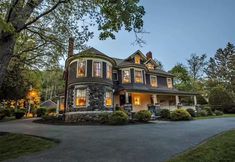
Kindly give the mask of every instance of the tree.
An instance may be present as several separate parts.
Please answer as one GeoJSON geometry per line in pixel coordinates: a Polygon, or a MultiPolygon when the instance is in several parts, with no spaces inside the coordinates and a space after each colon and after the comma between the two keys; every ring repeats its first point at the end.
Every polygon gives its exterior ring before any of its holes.
{"type": "Polygon", "coordinates": [[[191,83],[191,79],[188,72],[186,67],[183,64],[179,63],[175,65],[169,72],[175,75],[174,80],[174,84],[177,89],[182,90],[192,90],[191,84],[189,83],[191,83]]]}
{"type": "Polygon", "coordinates": [[[190,58],[187,60],[189,68],[189,71],[194,81],[195,81],[200,78],[202,77],[202,73],[204,68],[206,64],[205,60],[206,58],[206,54],[201,54],[203,55],[199,56],[195,54],[191,54],[190,58]]]}
{"type": "Polygon", "coordinates": [[[154,61],[158,64],[158,67],[157,68],[161,70],[165,69],[164,68],[162,62],[155,58],[154,57],[154,61]]]}
{"type": "Polygon", "coordinates": [[[66,46],[66,40],[73,35],[76,39],[77,47],[81,48],[87,40],[93,36],[93,34],[90,30],[89,26],[96,26],[100,32],[99,38],[102,40],[109,38],[115,39],[115,33],[116,33],[123,28],[129,32],[134,31],[137,43],[143,43],[138,34],[143,32],[143,22],[142,18],[145,13],[143,6],[138,5],[139,0],[85,0],[87,1],[81,0],[1,0],[0,7],[0,86],[2,85],[10,60],[14,57],[20,58],[24,60],[24,63],[28,63],[27,59],[30,57],[30,61],[34,61],[36,60],[40,62],[47,61],[54,61],[59,58],[54,55],[61,55],[65,54],[66,46]]]}

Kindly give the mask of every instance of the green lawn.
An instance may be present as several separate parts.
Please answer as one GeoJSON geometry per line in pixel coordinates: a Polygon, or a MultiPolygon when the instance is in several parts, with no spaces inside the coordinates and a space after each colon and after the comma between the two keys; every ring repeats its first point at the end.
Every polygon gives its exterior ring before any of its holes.
{"type": "Polygon", "coordinates": [[[6,133],[0,133],[0,161],[2,161],[8,159],[16,158],[22,155],[30,154],[31,153],[41,151],[52,147],[56,145],[56,142],[51,140],[41,138],[27,135],[6,133]]]}
{"type": "Polygon", "coordinates": [[[194,149],[187,151],[184,153],[171,159],[167,162],[234,162],[235,160],[235,130],[231,130],[219,135],[218,135],[203,143],[194,149]]]}
{"type": "Polygon", "coordinates": [[[212,116],[198,117],[197,117],[192,118],[196,120],[207,119],[219,118],[230,117],[235,117],[235,114],[223,114],[225,115],[217,116],[212,116]]]}

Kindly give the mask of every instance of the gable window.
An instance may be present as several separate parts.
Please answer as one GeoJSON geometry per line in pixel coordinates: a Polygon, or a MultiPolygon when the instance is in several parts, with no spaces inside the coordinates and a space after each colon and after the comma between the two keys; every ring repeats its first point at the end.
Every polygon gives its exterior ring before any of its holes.
{"type": "Polygon", "coordinates": [[[140,57],[141,56],[137,55],[135,57],[135,62],[136,64],[140,64],[140,57]]]}
{"type": "Polygon", "coordinates": [[[112,66],[107,64],[107,69],[106,67],[107,71],[106,76],[107,79],[111,79],[112,81],[112,66]]]}
{"type": "Polygon", "coordinates": [[[135,83],[143,83],[143,79],[142,70],[135,70],[135,83]]]}
{"type": "Polygon", "coordinates": [[[102,77],[102,71],[101,62],[95,61],[93,63],[93,76],[96,77],[102,77]]]}
{"type": "Polygon", "coordinates": [[[154,65],[150,63],[146,63],[148,64],[146,65],[149,70],[154,70],[154,65]]]}
{"type": "Polygon", "coordinates": [[[123,82],[124,83],[130,83],[130,70],[123,70],[123,80],[122,78],[123,82]]]}
{"type": "Polygon", "coordinates": [[[155,76],[151,76],[150,78],[150,82],[152,87],[157,87],[157,77],[155,76]]]}
{"type": "Polygon", "coordinates": [[[105,104],[107,107],[111,107],[112,105],[112,92],[111,91],[107,91],[105,94],[106,99],[105,100],[105,104]]]}
{"type": "Polygon", "coordinates": [[[140,98],[139,96],[135,96],[134,99],[134,105],[138,105],[136,106],[141,105],[140,98]]]}
{"type": "Polygon", "coordinates": [[[76,106],[82,106],[82,107],[86,106],[86,89],[77,89],[76,92],[76,106]]]}
{"type": "Polygon", "coordinates": [[[84,77],[86,72],[86,61],[78,61],[77,64],[77,77],[84,77]]]}
{"type": "Polygon", "coordinates": [[[167,78],[167,84],[168,88],[173,88],[172,79],[173,78],[167,78]]]}

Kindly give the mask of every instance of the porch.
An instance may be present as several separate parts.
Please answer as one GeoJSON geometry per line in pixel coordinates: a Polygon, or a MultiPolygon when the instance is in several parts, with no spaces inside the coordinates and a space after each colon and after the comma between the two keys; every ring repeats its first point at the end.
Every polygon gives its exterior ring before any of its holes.
{"type": "Polygon", "coordinates": [[[121,107],[131,107],[131,110],[135,112],[142,110],[147,110],[151,107],[155,106],[156,108],[173,110],[181,107],[185,109],[190,108],[194,109],[197,104],[197,100],[196,95],[184,94],[171,94],[151,93],[144,93],[132,92],[123,91],[118,93],[120,94],[114,95],[114,105],[117,105],[121,107]]]}

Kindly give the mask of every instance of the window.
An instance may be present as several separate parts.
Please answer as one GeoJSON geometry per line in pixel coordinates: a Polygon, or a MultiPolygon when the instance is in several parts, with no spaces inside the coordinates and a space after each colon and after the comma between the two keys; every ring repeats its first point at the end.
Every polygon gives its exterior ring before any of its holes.
{"type": "Polygon", "coordinates": [[[143,79],[142,70],[135,70],[135,83],[143,83],[143,79]]]}
{"type": "Polygon", "coordinates": [[[136,64],[140,64],[140,57],[141,56],[137,55],[135,57],[135,62],[136,64]]]}
{"type": "Polygon", "coordinates": [[[106,92],[106,96],[104,97],[106,97],[105,101],[105,105],[108,107],[111,107],[112,105],[112,93],[113,92],[110,91],[106,92]]]}
{"type": "Polygon", "coordinates": [[[146,65],[149,70],[154,70],[154,65],[150,63],[146,63],[148,64],[146,65]]]}
{"type": "Polygon", "coordinates": [[[135,97],[134,98],[134,105],[138,105],[136,106],[141,105],[140,101],[140,97],[138,96],[137,96],[135,97]]]}
{"type": "Polygon", "coordinates": [[[112,66],[107,64],[107,70],[106,77],[107,79],[111,79],[112,81],[112,66]]]}
{"type": "Polygon", "coordinates": [[[172,79],[171,78],[167,78],[167,84],[168,88],[173,88],[172,81],[172,79]]]}
{"type": "Polygon", "coordinates": [[[117,72],[113,72],[113,80],[116,81],[118,80],[118,76],[117,72]]]}
{"type": "Polygon", "coordinates": [[[77,89],[76,92],[76,106],[86,106],[86,89],[77,89]]]}
{"type": "Polygon", "coordinates": [[[102,70],[101,72],[102,69],[101,66],[101,62],[95,61],[93,63],[93,76],[96,77],[102,77],[102,72],[101,74],[102,70]]]}
{"type": "Polygon", "coordinates": [[[86,72],[86,61],[78,61],[77,64],[77,77],[84,77],[86,72]]]}
{"type": "Polygon", "coordinates": [[[156,76],[151,76],[150,78],[152,88],[153,87],[157,87],[157,77],[156,76]]]}
{"type": "Polygon", "coordinates": [[[130,70],[123,70],[123,83],[130,83],[130,70]]]}

